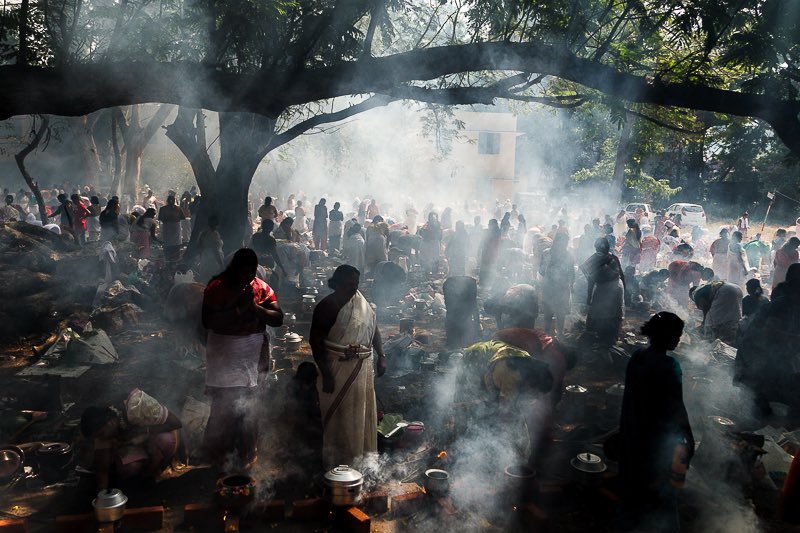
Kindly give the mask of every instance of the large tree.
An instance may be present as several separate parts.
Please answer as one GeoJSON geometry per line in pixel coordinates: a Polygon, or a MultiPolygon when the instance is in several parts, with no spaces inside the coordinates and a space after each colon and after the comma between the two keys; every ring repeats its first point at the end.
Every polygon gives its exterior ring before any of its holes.
{"type": "Polygon", "coordinates": [[[569,107],[609,97],[648,121],[658,112],[652,106],[667,106],[756,119],[766,122],[795,156],[800,156],[800,6],[793,0],[458,0],[444,3],[437,0],[297,0],[241,0],[151,3],[147,0],[25,0],[2,18],[5,65],[0,66],[0,117],[37,113],[83,115],[100,108],[150,102],[170,103],[233,114],[228,133],[250,131],[260,137],[249,143],[248,153],[231,172],[220,160],[214,180],[226,180],[238,206],[244,200],[257,157],[275,146],[274,141],[359,111],[330,100],[355,95],[368,107],[393,99],[413,99],[446,104],[489,103],[501,97],[569,107]]]}

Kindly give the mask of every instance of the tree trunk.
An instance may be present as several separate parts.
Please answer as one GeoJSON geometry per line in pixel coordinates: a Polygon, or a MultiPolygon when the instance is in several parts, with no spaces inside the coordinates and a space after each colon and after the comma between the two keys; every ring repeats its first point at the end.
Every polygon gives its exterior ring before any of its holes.
{"type": "Polygon", "coordinates": [[[122,173],[122,159],[117,134],[118,122],[116,114],[112,112],[111,115],[111,139],[113,159],[113,169],[111,191],[116,195],[120,195],[121,185],[120,181],[122,173]]]}
{"type": "Polygon", "coordinates": [[[704,164],[704,136],[691,136],[689,140],[688,149],[688,160],[686,170],[686,188],[684,198],[689,202],[697,202],[701,199],[702,191],[704,164]]]}
{"type": "Polygon", "coordinates": [[[118,195],[121,193],[128,196],[134,206],[138,198],[140,182],[141,160],[145,150],[155,133],[175,107],[171,105],[161,105],[144,127],[140,126],[139,111],[139,105],[132,106],[129,121],[119,108],[112,111],[116,117],[116,121],[122,131],[125,155],[124,172],[121,180],[115,180],[114,190],[118,195]]]}
{"type": "Polygon", "coordinates": [[[625,188],[625,167],[629,159],[629,146],[632,123],[634,119],[633,116],[628,116],[620,132],[619,141],[616,156],[612,185],[612,192],[620,201],[625,188]]]}
{"type": "Polygon", "coordinates": [[[239,248],[249,238],[251,229],[247,227],[248,215],[247,203],[250,184],[258,166],[266,154],[270,141],[274,135],[275,121],[262,116],[245,113],[220,113],[220,160],[215,170],[205,147],[205,129],[202,111],[181,107],[174,122],[167,127],[167,135],[181,151],[190,163],[201,193],[201,199],[195,216],[193,232],[186,254],[190,258],[194,253],[199,233],[207,228],[208,218],[214,214],[220,221],[218,230],[223,240],[225,253],[229,253],[239,248]]]}
{"type": "Polygon", "coordinates": [[[695,112],[698,123],[702,126],[703,135],[695,135],[689,136],[686,184],[686,192],[685,197],[687,202],[699,202],[704,192],[703,188],[705,164],[705,133],[714,123],[714,118],[710,113],[699,111],[695,112]]]}
{"type": "Polygon", "coordinates": [[[125,157],[122,192],[130,198],[134,206],[137,203],[139,195],[141,166],[141,162],[145,147],[141,143],[133,142],[129,145],[126,143],[125,157]]]}
{"type": "Polygon", "coordinates": [[[19,44],[17,56],[17,65],[27,65],[29,57],[28,35],[29,31],[28,23],[29,13],[29,0],[21,0],[19,12],[19,21],[18,32],[19,44]]]}
{"type": "Polygon", "coordinates": [[[25,165],[25,158],[33,151],[37,148],[49,126],[49,117],[43,115],[40,116],[41,122],[30,143],[14,156],[17,165],[26,183],[36,199],[42,224],[47,224],[48,218],[47,212],[43,198],[37,183],[30,174],[25,165]]]}
{"type": "Polygon", "coordinates": [[[71,126],[77,138],[79,145],[79,154],[85,181],[87,184],[96,186],[99,182],[98,178],[101,168],[100,160],[97,148],[95,142],[93,132],[97,117],[91,117],[86,115],[71,121],[71,126]]]}

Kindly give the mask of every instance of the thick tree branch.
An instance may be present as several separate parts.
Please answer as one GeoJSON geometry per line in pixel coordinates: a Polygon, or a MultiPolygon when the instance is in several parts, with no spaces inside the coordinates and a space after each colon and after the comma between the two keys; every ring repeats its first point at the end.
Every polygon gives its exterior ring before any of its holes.
{"type": "Polygon", "coordinates": [[[431,89],[413,86],[398,87],[386,92],[396,99],[414,100],[423,102],[447,105],[465,105],[479,103],[487,105],[492,105],[496,99],[501,98],[540,104],[560,108],[572,108],[577,107],[585,103],[586,99],[584,95],[543,96],[534,96],[522,95],[506,90],[505,84],[501,83],[485,87],[470,87],[466,88],[458,87],[442,89],[431,89]]]}
{"type": "MultiPolygon", "coordinates": [[[[379,93],[389,94],[410,81],[429,80],[453,74],[491,70],[531,72],[554,76],[577,83],[629,102],[654,104],[760,118],[771,124],[786,143],[799,128],[800,101],[779,99],[767,95],[723,90],[695,84],[665,82],[618,71],[608,65],[578,57],[564,48],[535,43],[474,43],[416,50],[379,58],[366,58],[333,66],[296,72],[279,69],[265,70],[256,75],[233,74],[195,63],[107,63],[70,67],[67,71],[17,65],[0,67],[0,119],[21,114],[41,113],[80,115],[102,108],[144,102],[172,103],[220,111],[239,111],[263,114],[274,118],[290,106],[352,94],[379,93]]],[[[800,154],[800,138],[789,147],[800,154]]],[[[469,89],[464,89],[464,100],[470,95],[469,89]]]]}

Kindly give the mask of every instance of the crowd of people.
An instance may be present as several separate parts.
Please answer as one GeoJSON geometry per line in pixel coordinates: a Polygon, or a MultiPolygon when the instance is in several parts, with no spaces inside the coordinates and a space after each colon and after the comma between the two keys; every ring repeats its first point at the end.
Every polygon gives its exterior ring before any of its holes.
{"type": "MultiPolygon", "coordinates": [[[[755,391],[758,414],[768,415],[772,400],[800,409],[792,392],[799,383],[800,275],[797,228],[778,229],[769,242],[752,229],[747,212],[714,230],[685,224],[679,215],[641,210],[600,216],[583,206],[571,211],[564,207],[529,214],[507,200],[488,208],[476,202],[455,206],[380,205],[375,198],[330,203],[300,194],[281,199],[266,194],[248,207],[248,226],[240,242],[224,243],[218,228],[222,213],[209,213],[197,236],[192,266],[196,280],[206,284],[201,317],[207,333],[206,385],[212,406],[203,444],[208,459],[220,465],[233,452],[242,468],[256,462],[258,434],[254,391],[268,369],[269,343],[265,329],[281,325],[284,316],[277,299],[283,289],[297,285],[312,252],[336,256],[341,264],[328,283],[333,292],[314,309],[309,340],[316,364],[303,368],[303,380],[316,383],[324,465],[352,464],[377,451],[374,379],[387,370],[377,318],[392,299],[392,292],[380,293],[380,279],[413,271],[433,279],[446,279],[443,288],[447,311],[448,345],[464,349],[467,374],[461,375],[458,392],[463,398],[480,396],[496,407],[482,411],[486,423],[501,424],[496,434],[508,434],[523,460],[535,462],[562,390],[564,374],[575,364],[575,352],[559,340],[585,319],[584,337],[609,346],[618,340],[627,311],[651,317],[641,329],[651,346],[634,354],[628,366],[621,424],[623,455],[621,473],[627,488],[626,520],[639,525],[651,519],[667,530],[674,530],[674,494],[661,482],[678,448],[687,463],[693,450],[693,437],[681,395],[681,371],[678,361],[666,353],[676,347],[696,308],[702,313],[701,333],[739,348],[735,381],[755,391]],[[489,341],[481,339],[477,295],[486,299],[486,313],[496,314],[498,333],[489,341]],[[374,278],[374,310],[358,289],[363,278],[374,278]],[[508,406],[535,397],[528,414],[508,406]],[[526,426],[538,428],[529,434],[519,429],[526,426]],[[542,328],[535,327],[541,311],[542,328]],[[238,250],[227,258],[224,250],[238,250]]],[[[70,232],[78,243],[131,241],[134,259],[150,259],[154,242],[161,245],[166,263],[187,262],[183,247],[189,242],[202,197],[194,190],[166,192],[162,203],[148,187],[126,213],[119,198],[84,189],[44,191],[48,219],[38,220],[38,207],[27,193],[7,194],[0,218],[37,224],[57,233],[70,232]]],[[[142,391],[131,397],[150,410],[141,420],[150,436],[148,470],[162,464],[179,422],[142,391]]],[[[86,412],[81,428],[97,443],[106,473],[109,462],[106,442],[113,433],[137,419],[128,399],[123,409],[97,408],[86,412]]]]}

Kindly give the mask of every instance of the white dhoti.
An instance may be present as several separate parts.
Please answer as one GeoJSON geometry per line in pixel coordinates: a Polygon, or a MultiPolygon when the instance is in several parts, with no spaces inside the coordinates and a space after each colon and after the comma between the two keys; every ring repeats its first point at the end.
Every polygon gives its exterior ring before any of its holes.
{"type": "Polygon", "coordinates": [[[377,452],[377,418],[372,351],[372,340],[376,325],[375,313],[361,293],[357,293],[339,312],[337,318],[325,341],[330,360],[329,365],[335,381],[335,390],[330,394],[322,391],[322,377],[317,382],[323,426],[323,462],[326,469],[345,464],[357,467],[366,455],[377,452]]]}

